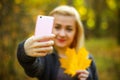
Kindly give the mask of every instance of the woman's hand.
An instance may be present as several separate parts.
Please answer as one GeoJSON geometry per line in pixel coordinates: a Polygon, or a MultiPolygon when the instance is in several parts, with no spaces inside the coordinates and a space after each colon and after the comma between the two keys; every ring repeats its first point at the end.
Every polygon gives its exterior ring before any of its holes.
{"type": "Polygon", "coordinates": [[[79,70],[78,72],[77,70],[78,78],[80,80],[87,80],[88,76],[89,76],[89,72],[86,70],[79,70]]]}
{"type": "Polygon", "coordinates": [[[24,45],[24,50],[25,48],[26,55],[33,57],[36,57],[45,56],[53,50],[53,47],[52,47],[54,43],[53,38],[56,36],[53,34],[49,34],[51,35],[47,35],[42,37],[37,37],[33,36],[27,39],[24,45]]]}

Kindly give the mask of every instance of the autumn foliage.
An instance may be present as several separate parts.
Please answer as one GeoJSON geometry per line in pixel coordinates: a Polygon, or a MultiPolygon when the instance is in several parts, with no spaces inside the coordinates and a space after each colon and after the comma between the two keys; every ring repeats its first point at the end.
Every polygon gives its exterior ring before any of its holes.
{"type": "Polygon", "coordinates": [[[89,57],[89,55],[88,51],[84,48],[80,48],[77,53],[75,50],[76,49],[72,49],[68,48],[66,52],[66,57],[62,58],[60,58],[61,67],[65,69],[65,71],[64,72],[73,76],[75,75],[77,70],[83,70],[87,69],[90,65],[91,61],[88,57],[89,57]]]}

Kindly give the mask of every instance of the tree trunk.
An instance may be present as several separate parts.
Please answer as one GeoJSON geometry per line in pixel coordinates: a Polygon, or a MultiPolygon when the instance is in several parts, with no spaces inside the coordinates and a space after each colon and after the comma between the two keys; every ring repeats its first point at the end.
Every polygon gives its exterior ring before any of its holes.
{"type": "Polygon", "coordinates": [[[117,38],[118,45],[120,45],[120,8],[118,8],[118,21],[117,21],[118,23],[117,28],[118,26],[117,38]]]}
{"type": "Polygon", "coordinates": [[[67,5],[73,6],[73,0],[67,0],[67,5]]]}

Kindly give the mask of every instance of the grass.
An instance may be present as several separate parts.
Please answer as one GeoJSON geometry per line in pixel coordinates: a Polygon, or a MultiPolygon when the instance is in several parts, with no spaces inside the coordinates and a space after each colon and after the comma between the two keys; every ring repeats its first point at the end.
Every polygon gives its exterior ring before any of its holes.
{"type": "Polygon", "coordinates": [[[86,40],[86,46],[90,53],[92,53],[94,57],[96,64],[98,72],[99,78],[101,80],[120,80],[120,75],[119,77],[120,69],[120,46],[118,46],[115,39],[109,38],[97,39],[96,38],[92,39],[86,40]]]}

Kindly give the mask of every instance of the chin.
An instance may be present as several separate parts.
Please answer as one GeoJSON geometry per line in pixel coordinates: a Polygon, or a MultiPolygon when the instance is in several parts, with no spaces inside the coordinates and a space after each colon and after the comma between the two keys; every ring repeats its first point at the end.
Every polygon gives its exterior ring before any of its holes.
{"type": "Polygon", "coordinates": [[[64,45],[56,45],[57,47],[62,48],[66,48],[66,46],[64,45]]]}
{"type": "Polygon", "coordinates": [[[55,44],[57,44],[54,46],[61,48],[66,48],[67,46],[67,44],[63,43],[56,42],[55,44]]]}

